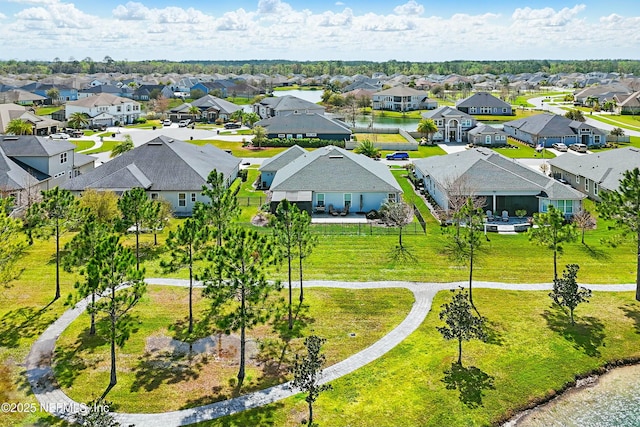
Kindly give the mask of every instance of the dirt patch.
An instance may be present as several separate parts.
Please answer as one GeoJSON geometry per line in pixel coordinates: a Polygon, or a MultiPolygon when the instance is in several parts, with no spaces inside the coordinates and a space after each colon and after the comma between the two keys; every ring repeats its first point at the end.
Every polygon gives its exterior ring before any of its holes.
{"type": "MultiPolygon", "coordinates": [[[[175,339],[165,335],[151,336],[146,339],[145,351],[150,354],[163,354],[170,353],[176,355],[196,354],[209,355],[222,359],[238,359],[240,351],[240,339],[238,335],[233,334],[231,335],[212,335],[189,343],[175,339]]],[[[254,361],[259,352],[258,345],[255,340],[246,340],[246,358],[254,361]]]]}

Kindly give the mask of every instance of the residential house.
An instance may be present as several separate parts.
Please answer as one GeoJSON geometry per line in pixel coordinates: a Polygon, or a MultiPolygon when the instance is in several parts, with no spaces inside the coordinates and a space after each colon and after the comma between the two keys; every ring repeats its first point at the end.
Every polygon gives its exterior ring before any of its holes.
{"type": "Polygon", "coordinates": [[[230,102],[212,95],[206,95],[190,103],[184,103],[179,106],[174,108],[169,111],[169,118],[174,121],[178,121],[184,119],[189,119],[194,120],[203,119],[209,122],[214,122],[219,119],[228,121],[233,113],[242,109],[242,107],[230,102]],[[196,117],[191,111],[191,107],[197,107],[200,112],[196,117]]]}
{"type": "Polygon", "coordinates": [[[277,171],[286,166],[302,155],[306,154],[308,152],[296,144],[275,156],[265,159],[259,167],[260,174],[259,185],[261,189],[269,189],[277,171]]]}
{"type": "Polygon", "coordinates": [[[640,149],[636,147],[627,147],[579,156],[570,155],[561,155],[548,161],[552,176],[567,183],[593,200],[600,201],[600,191],[616,191],[625,171],[640,167],[640,149]]]}
{"type": "Polygon", "coordinates": [[[584,144],[588,146],[600,146],[606,142],[606,133],[599,129],[586,123],[572,120],[565,117],[549,113],[545,113],[503,123],[503,130],[510,136],[532,146],[536,146],[541,145],[545,147],[550,147],[555,143],[563,143],[568,146],[578,143],[584,144]]]}
{"type": "Polygon", "coordinates": [[[12,103],[8,103],[6,104],[0,104],[0,133],[6,133],[6,129],[10,121],[17,119],[23,120],[32,126],[32,135],[42,136],[57,132],[61,128],[61,123],[56,120],[50,119],[44,116],[38,116],[30,108],[12,103]]]}
{"type": "Polygon", "coordinates": [[[625,85],[620,83],[615,83],[617,84],[589,86],[574,93],[574,103],[580,105],[589,105],[596,101],[601,106],[608,101],[612,101],[616,95],[628,95],[632,93],[632,90],[625,85]]]}
{"type": "Polygon", "coordinates": [[[176,215],[187,216],[191,215],[196,202],[209,202],[208,198],[202,195],[202,189],[210,172],[214,169],[223,174],[227,185],[231,184],[237,177],[241,160],[209,144],[199,146],[164,136],[160,136],[144,144],[118,156],[89,172],[76,177],[62,186],[76,193],[80,193],[87,188],[99,190],[108,190],[120,193],[133,188],[143,188],[151,199],[165,199],[170,202],[176,215]]]}
{"type": "Polygon", "coordinates": [[[503,146],[507,145],[507,134],[501,129],[485,124],[479,124],[468,132],[468,143],[478,146],[503,146]]]}
{"type": "Polygon", "coordinates": [[[311,113],[324,114],[325,108],[319,105],[290,95],[287,95],[282,97],[266,97],[252,106],[254,112],[262,119],[293,113],[311,113]]]}
{"type": "Polygon", "coordinates": [[[9,90],[4,92],[0,92],[0,103],[12,103],[20,105],[33,105],[44,104],[47,98],[33,93],[27,92],[23,90],[17,89],[9,90]]]}
{"type": "Polygon", "coordinates": [[[437,101],[428,98],[427,92],[418,90],[404,86],[397,86],[372,94],[373,110],[386,110],[403,112],[408,111],[429,109],[433,109],[437,108],[437,101]]]}
{"type": "Polygon", "coordinates": [[[268,138],[284,138],[291,139],[314,138],[325,140],[331,140],[342,141],[350,139],[352,133],[347,124],[337,119],[333,119],[323,114],[298,112],[285,115],[280,115],[258,121],[254,126],[261,126],[265,128],[268,138]]]}
{"type": "Polygon", "coordinates": [[[616,114],[626,115],[631,114],[631,115],[640,114],[640,91],[639,91],[626,95],[618,95],[613,99],[616,101],[616,105],[615,110],[616,114]]]}
{"type": "Polygon", "coordinates": [[[158,91],[161,96],[167,99],[170,99],[174,97],[174,93],[169,86],[157,84],[141,84],[134,92],[132,98],[137,101],[147,101],[151,100],[154,91],[158,91]]]}
{"type": "Polygon", "coordinates": [[[475,127],[477,122],[474,117],[468,114],[449,106],[443,106],[431,111],[420,114],[423,118],[432,119],[439,130],[431,136],[431,141],[457,142],[468,142],[468,131],[475,127]]]}
{"type": "Polygon", "coordinates": [[[526,166],[516,160],[508,158],[488,148],[477,147],[467,150],[451,154],[414,160],[414,172],[417,178],[422,181],[425,189],[445,212],[450,211],[450,199],[454,196],[472,196],[485,198],[483,210],[489,210],[498,216],[505,210],[509,216],[515,216],[516,210],[525,210],[528,216],[536,212],[545,212],[550,204],[569,216],[581,210],[581,201],[586,197],[576,190],[526,166]]]}
{"type": "Polygon", "coordinates": [[[65,119],[67,120],[75,113],[85,113],[90,119],[92,124],[100,124],[108,126],[112,126],[116,124],[133,124],[141,115],[140,103],[131,99],[120,97],[106,93],[101,94],[77,100],[78,101],[68,102],[65,107],[65,119]]]}
{"type": "Polygon", "coordinates": [[[58,102],[62,103],[72,101],[76,101],[78,98],[78,90],[72,87],[38,82],[34,82],[22,86],[18,89],[37,94],[46,98],[49,98],[47,92],[53,89],[57,90],[59,95],[57,99],[53,99],[50,101],[54,103],[58,102]]]}
{"type": "MultiPolygon", "coordinates": [[[[7,174],[5,178],[0,177],[9,188],[13,186],[13,192],[18,188],[18,192],[27,192],[31,187],[36,186],[41,190],[47,190],[64,184],[74,177],[93,169],[96,158],[74,152],[75,145],[65,141],[53,140],[39,136],[27,135],[17,136],[1,135],[0,140],[0,150],[6,158],[10,159],[13,164],[3,167],[7,174]],[[29,175],[29,177],[15,168],[16,165],[29,175]]],[[[18,205],[22,202],[18,196],[18,205]]]]}
{"type": "Polygon", "coordinates": [[[128,98],[133,98],[134,89],[126,85],[122,86],[118,86],[110,84],[102,84],[104,85],[94,86],[86,89],[82,89],[78,91],[78,99],[88,98],[87,97],[99,95],[104,93],[119,97],[128,98]]]}
{"type": "Polygon", "coordinates": [[[483,115],[513,115],[512,106],[508,103],[498,98],[487,92],[477,92],[462,100],[456,101],[456,109],[469,114],[474,115],[480,114],[483,115]]]}
{"type": "Polygon", "coordinates": [[[328,212],[332,209],[345,212],[366,212],[379,209],[386,200],[400,200],[402,189],[386,165],[364,156],[333,146],[327,146],[303,154],[281,168],[276,173],[270,188],[271,194],[271,209],[273,213],[279,202],[286,199],[309,212],[328,212]]]}

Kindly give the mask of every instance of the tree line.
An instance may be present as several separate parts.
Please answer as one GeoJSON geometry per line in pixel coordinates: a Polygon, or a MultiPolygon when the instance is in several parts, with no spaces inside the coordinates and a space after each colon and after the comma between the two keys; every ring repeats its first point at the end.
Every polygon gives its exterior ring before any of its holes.
{"type": "Polygon", "coordinates": [[[46,75],[59,74],[129,73],[150,74],[158,73],[162,74],[171,73],[183,74],[190,73],[250,74],[283,75],[287,76],[296,74],[310,77],[324,75],[352,75],[359,74],[370,75],[378,71],[386,74],[423,75],[434,74],[447,75],[451,74],[468,75],[487,73],[497,75],[541,72],[550,74],[565,73],[612,72],[640,75],[640,61],[627,59],[571,60],[513,60],[491,61],[462,60],[438,62],[402,61],[391,60],[383,62],[365,61],[300,61],[278,60],[199,60],[185,61],[151,60],[140,61],[116,60],[108,56],[101,60],[95,60],[89,57],[79,60],[71,58],[65,61],[55,57],[52,61],[22,61],[14,60],[0,61],[0,74],[35,74],[46,75]]]}

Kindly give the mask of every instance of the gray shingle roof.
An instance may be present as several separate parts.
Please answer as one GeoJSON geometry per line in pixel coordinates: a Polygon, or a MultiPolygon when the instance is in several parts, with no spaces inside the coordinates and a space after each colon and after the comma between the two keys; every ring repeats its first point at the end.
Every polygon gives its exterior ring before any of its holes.
{"type": "Polygon", "coordinates": [[[281,115],[261,120],[255,126],[261,126],[268,130],[268,134],[303,134],[307,133],[326,134],[342,134],[346,136],[351,135],[351,131],[346,124],[331,119],[323,114],[311,113],[289,113],[291,114],[281,115]]]}
{"type": "Polygon", "coordinates": [[[243,108],[240,106],[225,100],[211,95],[206,95],[192,102],[191,105],[202,109],[214,108],[224,113],[230,114],[243,108]]]}
{"type": "Polygon", "coordinates": [[[443,118],[464,118],[473,119],[473,116],[458,110],[452,107],[448,106],[443,106],[423,113],[420,115],[424,118],[436,119],[443,118]]]}
{"type": "Polygon", "coordinates": [[[462,100],[456,101],[456,107],[479,107],[479,106],[503,108],[509,108],[512,106],[504,101],[494,96],[487,92],[478,92],[462,100]]]}
{"type": "Polygon", "coordinates": [[[297,145],[293,145],[293,146],[273,157],[267,159],[263,162],[259,168],[259,171],[264,172],[273,172],[277,171],[283,167],[287,165],[300,156],[308,152],[297,145]]]}
{"type": "Polygon", "coordinates": [[[333,192],[354,192],[397,193],[403,191],[386,165],[375,161],[363,155],[358,154],[333,146],[327,146],[304,154],[277,172],[271,186],[271,191],[298,191],[333,192]]]}
{"type": "Polygon", "coordinates": [[[314,110],[324,110],[324,107],[291,95],[287,95],[282,97],[268,97],[263,99],[260,103],[263,104],[268,105],[276,111],[292,111],[299,110],[297,111],[314,110]]]}
{"type": "Polygon", "coordinates": [[[483,148],[475,148],[443,156],[437,156],[414,160],[414,166],[420,170],[425,176],[430,176],[435,180],[443,184],[455,182],[462,179],[470,185],[476,193],[482,195],[496,191],[521,192],[538,192],[543,191],[547,194],[549,199],[564,199],[581,200],[586,196],[572,188],[542,174],[514,160],[501,155],[489,149],[483,148]]]}
{"type": "Polygon", "coordinates": [[[36,157],[43,156],[50,157],[74,149],[75,145],[63,140],[52,140],[48,138],[30,135],[24,135],[20,136],[0,136],[0,145],[6,154],[11,157],[36,157]]]}
{"type": "Polygon", "coordinates": [[[554,137],[572,135],[576,133],[575,129],[582,128],[588,128],[603,134],[602,131],[594,127],[581,122],[574,121],[562,116],[550,113],[543,113],[516,120],[505,122],[503,126],[513,127],[523,132],[541,137],[554,137]]]}
{"type": "Polygon", "coordinates": [[[139,104],[138,102],[131,99],[121,97],[107,93],[100,93],[99,95],[91,96],[74,101],[67,102],[67,105],[84,107],[87,108],[92,108],[102,106],[114,106],[131,103],[132,104],[139,104]]]}
{"type": "Polygon", "coordinates": [[[160,136],[113,159],[87,173],[74,178],[64,185],[65,188],[76,191],[81,191],[87,188],[130,188],[138,186],[157,191],[199,191],[205,183],[209,173],[214,169],[228,177],[235,171],[241,160],[211,145],[197,146],[189,143],[164,136],[160,136]],[[149,186],[145,185],[146,180],[152,184],[149,186]]]}
{"type": "Polygon", "coordinates": [[[549,160],[549,164],[575,175],[579,175],[598,183],[603,189],[616,190],[625,171],[640,167],[640,149],[633,147],[626,147],[617,149],[579,156],[573,155],[568,153],[549,160]]]}
{"type": "Polygon", "coordinates": [[[485,124],[480,124],[472,129],[468,131],[468,134],[473,136],[478,135],[488,135],[486,134],[495,135],[508,135],[501,129],[496,128],[485,124]]]}
{"type": "Polygon", "coordinates": [[[8,158],[0,146],[0,188],[10,191],[24,188],[26,186],[33,181],[33,177],[24,169],[15,162],[8,158]]]}

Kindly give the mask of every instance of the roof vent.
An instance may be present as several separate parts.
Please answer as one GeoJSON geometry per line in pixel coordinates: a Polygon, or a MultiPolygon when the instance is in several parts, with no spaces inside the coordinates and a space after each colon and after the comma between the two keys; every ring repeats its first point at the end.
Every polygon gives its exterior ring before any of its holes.
{"type": "Polygon", "coordinates": [[[332,159],[341,159],[344,157],[341,155],[330,155],[329,158],[332,159]]]}

